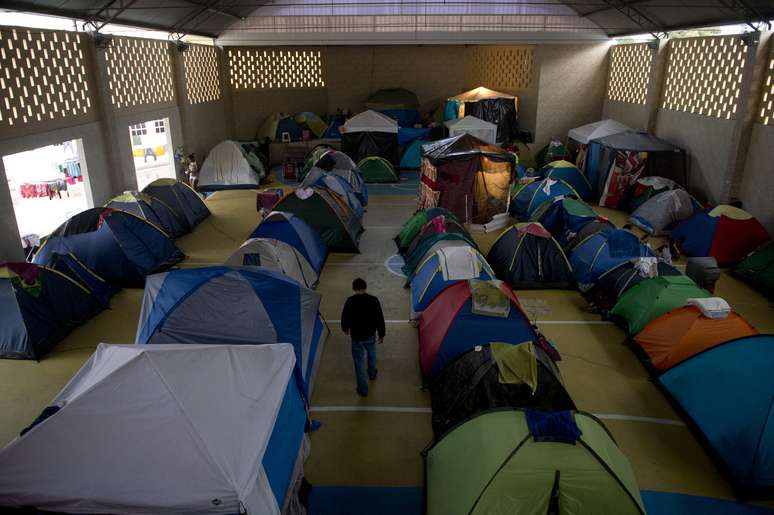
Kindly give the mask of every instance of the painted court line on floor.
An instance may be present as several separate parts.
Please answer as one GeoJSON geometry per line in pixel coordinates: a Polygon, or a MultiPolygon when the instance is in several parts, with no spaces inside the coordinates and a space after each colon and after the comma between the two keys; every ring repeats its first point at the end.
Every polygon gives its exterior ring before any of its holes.
{"type": "MultiPolygon", "coordinates": [[[[540,325],[615,325],[613,322],[601,320],[581,320],[577,321],[567,320],[549,320],[545,321],[537,321],[536,323],[540,325]]],[[[385,323],[394,324],[404,324],[411,323],[411,320],[385,320],[385,323]]],[[[329,322],[340,323],[340,320],[329,320],[329,322]]]]}
{"type": "MultiPolygon", "coordinates": [[[[390,406],[345,406],[314,406],[310,407],[310,412],[373,412],[396,413],[432,413],[431,407],[412,407],[390,406]]],[[[637,422],[665,425],[680,427],[686,426],[682,421],[671,419],[603,413],[591,413],[596,417],[603,420],[613,420],[637,422]]]]}

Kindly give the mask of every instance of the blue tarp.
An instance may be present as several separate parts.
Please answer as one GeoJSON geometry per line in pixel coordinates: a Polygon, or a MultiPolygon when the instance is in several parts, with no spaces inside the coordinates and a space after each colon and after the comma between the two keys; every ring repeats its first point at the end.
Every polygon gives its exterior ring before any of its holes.
{"type": "Polygon", "coordinates": [[[399,127],[412,127],[420,122],[421,118],[419,112],[414,109],[386,109],[378,111],[382,113],[398,122],[399,127]]]}
{"type": "Polygon", "coordinates": [[[421,139],[417,139],[409,143],[406,147],[401,158],[400,167],[402,169],[417,169],[421,167],[422,151],[422,146],[429,141],[421,139]]]}
{"type": "Polygon", "coordinates": [[[398,132],[398,144],[402,147],[410,143],[415,140],[420,139],[426,139],[431,130],[430,128],[420,128],[406,127],[400,126],[398,132]]]}

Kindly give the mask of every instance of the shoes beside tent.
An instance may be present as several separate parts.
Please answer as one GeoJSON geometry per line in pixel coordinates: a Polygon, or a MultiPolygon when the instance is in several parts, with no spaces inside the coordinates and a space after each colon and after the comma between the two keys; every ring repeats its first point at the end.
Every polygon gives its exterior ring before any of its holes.
{"type": "Polygon", "coordinates": [[[549,179],[535,180],[529,183],[518,185],[512,197],[509,209],[510,214],[519,219],[526,220],[530,219],[537,210],[546,202],[553,202],[557,199],[567,197],[580,198],[579,194],[568,184],[560,179],[549,179]]]}
{"type": "Polygon", "coordinates": [[[494,273],[484,257],[477,249],[468,245],[449,245],[447,246],[438,246],[432,254],[427,255],[423,262],[419,266],[411,281],[411,318],[416,319],[439,294],[448,287],[461,281],[470,279],[489,280],[495,279],[494,273]]]}
{"type": "Polygon", "coordinates": [[[161,200],[144,193],[133,191],[128,191],[115,197],[106,203],[105,207],[129,212],[145,220],[161,229],[172,238],[176,238],[190,231],[187,221],[170,206],[161,200]]]}
{"type": "Polygon", "coordinates": [[[54,258],[55,254],[70,254],[111,285],[123,287],[142,287],[147,275],[162,271],[182,260],[184,256],[171,239],[160,229],[143,219],[128,212],[106,208],[92,208],[73,216],[48,236],[35,255],[33,260],[35,264],[46,265],[54,258]]]}
{"type": "MultiPolygon", "coordinates": [[[[329,149],[319,155],[319,156],[309,169],[309,172],[316,168],[315,174],[325,173],[340,177],[346,182],[355,194],[360,202],[365,207],[368,203],[368,194],[362,172],[354,162],[344,153],[333,149],[329,149]]],[[[305,187],[307,184],[306,179],[309,175],[305,175],[300,187],[305,187]]],[[[313,182],[315,178],[308,179],[313,182]]],[[[312,157],[316,154],[313,152],[312,157]]]]}
{"type": "Polygon", "coordinates": [[[599,278],[606,272],[621,264],[634,259],[651,257],[655,258],[653,251],[629,231],[621,229],[601,230],[575,245],[570,256],[570,262],[580,291],[587,291],[592,288],[599,278]]]}
{"type": "Polygon", "coordinates": [[[142,190],[142,192],[160,200],[173,209],[177,214],[182,216],[187,223],[187,231],[190,231],[211,214],[201,197],[188,185],[174,179],[168,178],[162,178],[152,182],[142,190]]]}
{"type": "Polygon", "coordinates": [[[638,334],[633,339],[646,356],[648,364],[658,372],[663,372],[700,353],[729,341],[756,335],[758,331],[742,316],[732,311],[723,318],[712,318],[705,316],[697,306],[687,305],[670,311],[654,319],[638,334]]]}
{"type": "Polygon", "coordinates": [[[285,342],[292,343],[305,398],[309,399],[327,331],[319,314],[320,294],[303,286],[284,274],[257,267],[212,266],[192,269],[183,269],[151,276],[146,283],[135,344],[159,344],[258,345],[285,342]]]}
{"type": "Polygon", "coordinates": [[[671,236],[683,253],[690,257],[710,256],[715,258],[719,265],[732,265],[744,259],[749,253],[771,240],[770,235],[758,220],[744,210],[727,205],[720,205],[713,208],[702,210],[682,222],[672,231],[671,236]]]}
{"type": "Polygon", "coordinates": [[[264,514],[297,513],[289,506],[297,506],[304,461],[308,454],[308,441],[304,431],[307,420],[304,403],[293,378],[294,354],[289,344],[265,346],[184,345],[145,346],[100,344],[95,352],[28,430],[0,451],[0,505],[8,507],[33,507],[48,511],[88,513],[260,513],[264,514]]]}
{"type": "Polygon", "coordinates": [[[569,513],[644,515],[645,510],[631,465],[603,424],[591,414],[573,411],[535,412],[519,410],[504,410],[481,414],[453,429],[427,451],[425,461],[427,515],[480,515],[494,513],[522,514],[569,513]]]}
{"type": "Polygon", "coordinates": [[[774,240],[760,247],[751,253],[746,257],[733,269],[733,273],[747,283],[760,291],[770,299],[774,299],[774,240]]]}
{"type": "Polygon", "coordinates": [[[684,190],[676,189],[659,193],[640,205],[629,218],[629,222],[638,227],[650,235],[658,236],[667,235],[676,224],[691,217],[696,211],[701,209],[701,205],[684,190]]]}
{"type": "Polygon", "coordinates": [[[581,200],[571,197],[556,197],[550,202],[545,202],[533,212],[530,218],[530,222],[538,222],[555,237],[561,245],[565,245],[581,231],[585,225],[599,219],[597,213],[587,204],[581,200]]]}
{"type": "Polygon", "coordinates": [[[570,264],[561,247],[548,231],[539,222],[514,225],[503,231],[493,244],[487,256],[487,260],[491,265],[497,277],[507,283],[514,289],[543,289],[556,288],[563,289],[574,288],[575,281],[570,264]]]}
{"type": "Polygon", "coordinates": [[[498,343],[477,347],[465,353],[445,367],[429,387],[432,403],[432,423],[435,436],[438,440],[451,429],[479,413],[501,408],[519,408],[543,411],[574,410],[575,406],[564,386],[557,366],[541,347],[528,342],[517,346],[498,343]]]}
{"type": "Polygon", "coordinates": [[[573,164],[564,160],[557,160],[549,163],[534,173],[533,176],[543,179],[561,180],[572,188],[578,197],[583,200],[590,198],[592,194],[592,190],[591,185],[581,171],[573,164]]]}
{"type": "Polygon", "coordinates": [[[499,343],[516,345],[538,341],[538,335],[509,286],[499,281],[482,281],[473,280],[459,282],[447,288],[437,296],[422,314],[419,320],[419,352],[422,374],[427,378],[433,378],[458,357],[477,346],[499,343]]]}
{"type": "Polygon", "coordinates": [[[498,128],[496,124],[485,121],[474,116],[469,115],[461,118],[448,121],[444,124],[447,128],[449,133],[449,137],[455,137],[465,134],[469,134],[487,144],[495,145],[497,141],[497,132],[498,128]]]}
{"type": "Polygon", "coordinates": [[[699,287],[689,277],[682,275],[676,276],[659,276],[644,280],[629,289],[623,294],[610,312],[611,317],[622,322],[628,333],[633,336],[637,335],[653,320],[670,311],[687,305],[689,299],[696,299],[707,298],[711,296],[707,291],[699,287]]]}
{"type": "MultiPolygon", "coordinates": [[[[29,263],[0,263],[0,358],[39,360],[48,353],[74,328],[90,319],[107,307],[105,301],[77,278],[56,269],[29,263]]],[[[83,272],[92,273],[84,268],[83,272]]],[[[77,266],[77,261],[71,261],[77,266]]]]}
{"type": "Polygon", "coordinates": [[[284,274],[307,288],[314,289],[318,282],[318,275],[301,252],[291,245],[283,241],[267,238],[251,238],[244,242],[237,251],[226,260],[224,266],[257,266],[284,274]]]}
{"type": "Polygon", "coordinates": [[[386,115],[369,109],[349,119],[342,127],[342,151],[350,157],[354,162],[360,162],[363,158],[372,156],[383,157],[394,166],[398,166],[399,162],[398,139],[398,125],[396,121],[386,115]]]}
{"type": "Polygon", "coordinates": [[[310,227],[315,230],[330,251],[353,252],[358,252],[359,239],[363,230],[361,222],[345,199],[327,188],[314,187],[298,189],[287,194],[275,205],[275,210],[290,213],[302,219],[310,227]]]}
{"type": "Polygon", "coordinates": [[[369,156],[362,159],[358,162],[357,167],[361,172],[366,183],[391,183],[399,181],[399,174],[395,167],[385,158],[377,156],[369,156]]]}
{"type": "Polygon", "coordinates": [[[473,116],[479,119],[495,124],[497,128],[497,142],[503,142],[511,140],[517,135],[518,127],[517,100],[515,96],[482,87],[478,87],[447,99],[447,110],[453,110],[456,105],[458,114],[452,118],[461,118],[467,116],[473,116]]]}
{"type": "Polygon", "coordinates": [[[458,136],[433,142],[423,146],[422,175],[421,173],[419,208],[442,207],[450,210],[461,221],[483,224],[491,221],[495,215],[507,212],[510,189],[515,177],[515,156],[498,147],[487,144],[468,134],[458,136]]]}
{"type": "Polygon", "coordinates": [[[198,188],[202,191],[215,191],[227,189],[247,189],[256,188],[267,175],[267,171],[260,159],[243,148],[250,144],[227,140],[220,143],[211,149],[200,169],[198,188]]]}
{"type": "Polygon", "coordinates": [[[279,211],[272,211],[262,221],[251,234],[249,238],[270,238],[284,242],[292,246],[301,253],[303,257],[307,260],[315,272],[319,275],[328,256],[328,247],[319,235],[301,218],[290,213],[279,211]]]}
{"type": "Polygon", "coordinates": [[[699,432],[712,454],[723,467],[736,490],[744,498],[769,497],[774,490],[774,478],[771,467],[774,462],[774,407],[771,402],[774,389],[774,335],[758,335],[744,337],[726,342],[697,353],[658,376],[658,382],[699,432]]]}

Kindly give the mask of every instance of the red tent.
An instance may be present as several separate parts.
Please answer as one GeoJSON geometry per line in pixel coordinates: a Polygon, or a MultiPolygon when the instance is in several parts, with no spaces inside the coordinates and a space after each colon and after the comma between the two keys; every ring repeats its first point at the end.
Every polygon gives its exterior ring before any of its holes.
{"type": "Polygon", "coordinates": [[[494,316],[478,314],[474,312],[471,288],[472,281],[462,281],[449,287],[439,294],[423,313],[419,322],[419,341],[420,363],[424,376],[434,376],[457,357],[479,345],[486,345],[497,342],[517,345],[521,343],[538,340],[538,335],[510,287],[506,284],[499,281],[480,281],[495,286],[510,300],[507,316],[494,316]]]}

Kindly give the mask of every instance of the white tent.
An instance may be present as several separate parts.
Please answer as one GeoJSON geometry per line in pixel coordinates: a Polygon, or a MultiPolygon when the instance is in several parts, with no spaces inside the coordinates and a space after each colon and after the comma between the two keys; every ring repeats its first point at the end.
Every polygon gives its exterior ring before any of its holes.
{"type": "Polygon", "coordinates": [[[568,133],[568,138],[576,141],[582,144],[587,144],[592,140],[627,131],[631,128],[613,119],[607,119],[600,121],[591,123],[572,129],[568,133]]]}
{"type": "Polygon", "coordinates": [[[265,172],[259,162],[251,164],[246,157],[239,142],[226,140],[212,148],[200,169],[199,188],[203,190],[209,189],[214,190],[237,186],[249,186],[258,185],[265,172]],[[257,169],[253,166],[261,166],[257,169]]]}
{"type": "Polygon", "coordinates": [[[495,144],[497,135],[497,125],[469,115],[459,119],[450,120],[444,123],[449,130],[449,137],[452,137],[467,133],[489,144],[495,144]]]}
{"type": "Polygon", "coordinates": [[[101,345],[50,405],[60,409],[0,450],[0,506],[31,506],[41,509],[74,513],[280,514],[289,495],[275,496],[277,469],[283,469],[289,491],[295,489],[305,452],[303,428],[305,423],[304,405],[293,377],[294,353],[290,344],[229,346],[181,345],[101,345]],[[278,441],[295,443],[283,446],[292,453],[280,467],[274,438],[275,424],[283,436],[278,441]],[[296,416],[288,417],[287,405],[295,406],[296,416]]]}
{"type": "Polygon", "coordinates": [[[364,132],[371,132],[398,133],[398,125],[397,121],[379,112],[371,110],[367,110],[347,120],[343,127],[343,133],[364,132]]]}
{"type": "Polygon", "coordinates": [[[318,276],[305,257],[294,247],[286,242],[269,238],[251,238],[244,242],[237,251],[228,258],[224,264],[230,266],[259,266],[285,274],[307,288],[314,288],[318,281],[318,276]]]}
{"type": "Polygon", "coordinates": [[[455,96],[449,97],[449,100],[457,100],[463,102],[475,102],[481,100],[497,98],[516,99],[515,96],[505,93],[500,92],[480,86],[479,87],[469,90],[455,96]]]}

